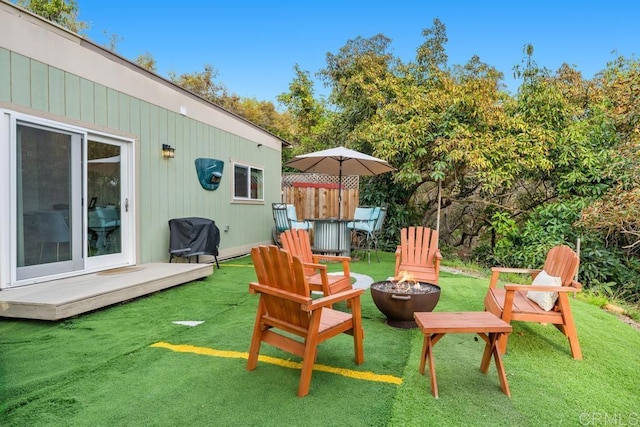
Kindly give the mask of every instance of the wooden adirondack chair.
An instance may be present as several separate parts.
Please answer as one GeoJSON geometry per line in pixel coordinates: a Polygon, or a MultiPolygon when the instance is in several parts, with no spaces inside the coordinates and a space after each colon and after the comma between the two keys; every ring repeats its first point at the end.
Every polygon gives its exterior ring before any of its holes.
{"type": "Polygon", "coordinates": [[[397,278],[404,274],[408,274],[414,279],[418,281],[425,282],[437,285],[439,280],[439,268],[442,257],[438,247],[438,234],[436,230],[432,230],[428,228],[419,226],[421,227],[410,227],[401,229],[401,242],[396,251],[396,258],[395,277],[397,278]]]}
{"type": "MultiPolygon", "coordinates": [[[[489,311],[507,322],[516,321],[547,323],[552,324],[564,334],[569,341],[572,355],[574,359],[583,359],[569,302],[569,293],[581,291],[581,284],[574,279],[579,267],[579,257],[571,248],[565,245],[560,245],[553,248],[548,252],[543,269],[533,269],[492,267],[492,275],[488,291],[484,300],[485,311],[489,311]],[[551,276],[560,278],[561,286],[526,285],[506,284],[503,289],[497,286],[500,273],[522,273],[529,274],[535,279],[542,270],[551,276]],[[558,298],[550,310],[546,311],[539,305],[527,296],[528,291],[547,292],[557,292],[558,298]]],[[[505,353],[507,346],[507,336],[504,336],[499,343],[500,352],[505,353]]]]}
{"type": "Polygon", "coordinates": [[[247,364],[247,370],[254,370],[257,366],[262,341],[263,342],[303,358],[297,396],[306,396],[309,391],[313,367],[316,359],[318,345],[331,337],[344,333],[354,336],[355,363],[362,364],[364,359],[360,296],[365,291],[361,289],[352,289],[314,300],[309,295],[309,287],[302,262],[296,257],[291,257],[289,253],[274,246],[261,246],[252,248],[251,254],[258,280],[250,284],[250,292],[260,296],[247,364]],[[328,306],[341,301],[348,301],[351,313],[333,310],[328,306]],[[291,335],[303,338],[298,339],[291,335]]]}
{"type": "Polygon", "coordinates": [[[283,232],[280,237],[282,247],[288,251],[293,256],[300,258],[305,266],[305,272],[311,291],[320,291],[325,295],[329,295],[352,288],[350,273],[350,257],[341,256],[312,254],[309,234],[306,230],[298,229],[292,229],[283,232]],[[327,265],[319,264],[321,260],[328,261],[341,262],[343,271],[341,275],[331,275],[327,274],[327,265]]]}

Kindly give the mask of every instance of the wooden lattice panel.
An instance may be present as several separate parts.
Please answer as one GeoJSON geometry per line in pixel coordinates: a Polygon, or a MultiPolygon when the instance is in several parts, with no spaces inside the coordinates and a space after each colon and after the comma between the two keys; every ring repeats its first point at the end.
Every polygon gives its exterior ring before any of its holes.
{"type": "MultiPolygon", "coordinates": [[[[294,174],[284,174],[282,177],[282,187],[287,187],[292,186],[296,183],[332,184],[339,184],[339,177],[330,175],[312,173],[308,174],[292,173],[294,174]]],[[[356,176],[342,176],[342,184],[344,189],[359,189],[359,176],[355,175],[356,176]]]]}

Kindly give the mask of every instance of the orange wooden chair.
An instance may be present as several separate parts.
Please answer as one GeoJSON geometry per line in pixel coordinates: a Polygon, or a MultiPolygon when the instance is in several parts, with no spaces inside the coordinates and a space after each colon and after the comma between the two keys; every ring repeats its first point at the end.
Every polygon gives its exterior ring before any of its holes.
{"type": "Polygon", "coordinates": [[[302,262],[296,257],[291,257],[289,253],[275,246],[261,246],[252,248],[251,254],[258,281],[250,283],[250,292],[260,296],[248,357],[247,370],[253,370],[257,367],[261,344],[263,342],[303,358],[297,396],[306,396],[309,391],[312,373],[317,353],[317,346],[331,337],[344,333],[354,336],[355,364],[362,364],[364,359],[360,296],[365,291],[361,289],[352,289],[313,300],[309,295],[309,285],[306,279],[302,262]],[[330,305],[342,301],[348,301],[351,313],[331,309],[330,305]]]}
{"type": "MultiPolygon", "coordinates": [[[[571,248],[565,245],[560,245],[553,248],[548,252],[545,263],[542,269],[533,269],[493,267],[491,281],[484,301],[485,311],[489,311],[508,323],[515,321],[534,322],[552,324],[566,336],[569,342],[573,359],[583,359],[569,302],[569,293],[581,291],[581,284],[574,279],[579,267],[579,257],[571,248]],[[505,284],[503,289],[497,286],[500,273],[521,273],[530,274],[533,279],[532,285],[505,284]],[[557,293],[557,300],[547,298],[553,297],[552,293],[557,293]],[[541,305],[549,304],[545,309],[541,305]]],[[[504,353],[507,347],[507,336],[504,336],[499,343],[500,351],[504,353]]]]}
{"type": "Polygon", "coordinates": [[[283,249],[289,251],[291,255],[300,258],[305,266],[305,272],[311,291],[321,291],[324,295],[328,295],[352,288],[350,273],[350,264],[351,258],[345,256],[321,255],[312,253],[309,234],[306,230],[300,229],[292,229],[283,232],[280,236],[283,249]],[[338,275],[328,275],[326,266],[319,261],[333,261],[342,263],[342,274],[338,275]]]}
{"type": "Polygon", "coordinates": [[[438,247],[438,234],[436,230],[432,230],[428,228],[419,226],[420,227],[410,227],[401,229],[401,242],[396,251],[396,256],[395,277],[398,278],[404,274],[408,274],[414,279],[418,281],[425,282],[437,285],[439,280],[439,273],[440,263],[442,256],[438,247]]]}

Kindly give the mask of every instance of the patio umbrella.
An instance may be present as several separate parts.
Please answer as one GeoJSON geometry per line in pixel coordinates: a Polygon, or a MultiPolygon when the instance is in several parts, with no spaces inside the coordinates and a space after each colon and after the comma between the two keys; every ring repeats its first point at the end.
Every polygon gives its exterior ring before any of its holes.
{"type": "Polygon", "coordinates": [[[339,176],[338,207],[338,218],[341,218],[342,175],[357,175],[374,176],[394,170],[386,161],[363,153],[340,146],[333,148],[296,156],[285,165],[295,168],[304,172],[313,172],[339,176]]]}

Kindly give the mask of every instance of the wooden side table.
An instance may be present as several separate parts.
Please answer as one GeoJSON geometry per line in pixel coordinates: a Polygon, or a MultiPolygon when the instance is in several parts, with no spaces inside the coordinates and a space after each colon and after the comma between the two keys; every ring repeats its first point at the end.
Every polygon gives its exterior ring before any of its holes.
{"type": "Polygon", "coordinates": [[[507,396],[511,397],[502,359],[498,347],[498,341],[502,334],[509,334],[513,328],[507,323],[489,312],[415,312],[414,317],[424,336],[424,341],[420,364],[420,373],[424,375],[425,364],[428,359],[429,365],[432,393],[438,399],[438,389],[432,348],[446,333],[477,333],[486,343],[480,367],[481,372],[487,374],[492,354],[494,358],[502,390],[507,396]]]}

